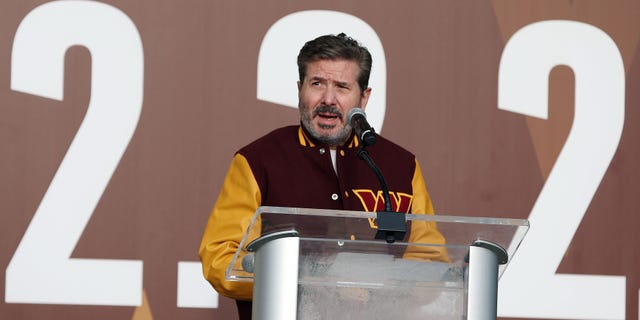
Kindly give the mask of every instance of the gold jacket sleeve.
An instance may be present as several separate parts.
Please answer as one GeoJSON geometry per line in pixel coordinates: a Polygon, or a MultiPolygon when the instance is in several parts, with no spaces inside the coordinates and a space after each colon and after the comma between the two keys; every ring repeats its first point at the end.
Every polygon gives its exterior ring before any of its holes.
{"type": "Polygon", "coordinates": [[[231,261],[249,225],[254,213],[261,203],[261,193],[247,160],[243,155],[236,154],[232,161],[216,203],[210,215],[199,250],[200,259],[202,263],[203,273],[205,277],[221,295],[238,300],[252,300],[252,283],[248,282],[226,281],[225,272],[231,261]]]}
{"type": "MultiPolygon", "coordinates": [[[[434,209],[429,195],[427,191],[425,183],[420,166],[417,159],[412,183],[413,193],[413,200],[411,210],[411,214],[425,214],[434,215],[434,209]]],[[[445,244],[445,238],[438,230],[435,222],[416,221],[412,221],[410,232],[409,242],[416,243],[445,244]]],[[[428,247],[424,246],[409,246],[404,254],[404,258],[425,260],[449,261],[445,247],[439,246],[428,247]]]]}

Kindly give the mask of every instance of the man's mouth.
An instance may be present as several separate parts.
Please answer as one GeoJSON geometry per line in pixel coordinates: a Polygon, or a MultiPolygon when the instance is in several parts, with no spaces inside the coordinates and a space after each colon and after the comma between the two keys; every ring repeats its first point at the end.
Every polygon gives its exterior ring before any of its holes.
{"type": "Polygon", "coordinates": [[[325,105],[321,105],[323,106],[319,106],[315,111],[314,109],[314,115],[320,118],[320,120],[335,122],[337,120],[343,119],[342,118],[342,114],[339,109],[329,106],[325,105]]]}
{"type": "Polygon", "coordinates": [[[320,117],[324,119],[331,120],[332,120],[340,118],[341,117],[337,114],[333,113],[326,113],[323,112],[316,114],[320,117]]]}

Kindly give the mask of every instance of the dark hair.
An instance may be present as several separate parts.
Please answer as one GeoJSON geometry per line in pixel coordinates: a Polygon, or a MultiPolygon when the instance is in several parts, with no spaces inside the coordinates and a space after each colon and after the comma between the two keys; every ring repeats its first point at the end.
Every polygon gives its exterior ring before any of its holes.
{"type": "Polygon", "coordinates": [[[358,83],[362,93],[367,88],[371,71],[372,62],[372,58],[367,48],[360,45],[357,41],[343,33],[336,35],[325,35],[307,42],[300,50],[297,60],[300,82],[303,83],[307,70],[307,65],[312,62],[326,59],[331,60],[342,59],[354,61],[359,65],[360,72],[358,78],[358,83]]]}

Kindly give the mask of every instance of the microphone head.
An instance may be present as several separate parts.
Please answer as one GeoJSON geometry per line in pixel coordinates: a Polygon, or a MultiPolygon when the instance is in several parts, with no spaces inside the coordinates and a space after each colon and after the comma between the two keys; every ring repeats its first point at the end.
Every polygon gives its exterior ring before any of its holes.
{"type": "Polygon", "coordinates": [[[366,115],[364,111],[360,108],[357,107],[353,107],[347,114],[347,122],[353,126],[354,125],[353,121],[355,120],[354,117],[357,118],[359,118],[356,116],[360,116],[366,119],[366,115]]]}
{"type": "Polygon", "coordinates": [[[347,114],[347,118],[348,122],[353,128],[357,137],[364,146],[371,146],[375,144],[376,140],[376,135],[374,130],[370,126],[366,120],[366,115],[362,109],[357,107],[353,107],[347,114]]]}

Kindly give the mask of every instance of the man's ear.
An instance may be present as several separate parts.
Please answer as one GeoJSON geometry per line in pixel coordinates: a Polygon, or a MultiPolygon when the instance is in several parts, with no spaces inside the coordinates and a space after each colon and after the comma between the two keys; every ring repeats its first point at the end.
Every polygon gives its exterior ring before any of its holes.
{"type": "Polygon", "coordinates": [[[370,87],[363,91],[360,101],[360,108],[363,110],[365,110],[372,90],[370,87]]]}

